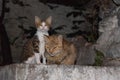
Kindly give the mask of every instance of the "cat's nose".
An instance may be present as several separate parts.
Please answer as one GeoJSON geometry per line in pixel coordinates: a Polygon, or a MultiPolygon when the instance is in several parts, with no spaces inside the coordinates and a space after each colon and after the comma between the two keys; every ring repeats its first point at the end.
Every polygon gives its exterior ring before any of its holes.
{"type": "Polygon", "coordinates": [[[54,51],[50,50],[48,51],[51,53],[54,51]]]}
{"type": "Polygon", "coordinates": [[[44,27],[40,28],[43,30],[46,30],[46,28],[44,27]]]}
{"type": "Polygon", "coordinates": [[[53,51],[49,50],[50,53],[53,51]]]}

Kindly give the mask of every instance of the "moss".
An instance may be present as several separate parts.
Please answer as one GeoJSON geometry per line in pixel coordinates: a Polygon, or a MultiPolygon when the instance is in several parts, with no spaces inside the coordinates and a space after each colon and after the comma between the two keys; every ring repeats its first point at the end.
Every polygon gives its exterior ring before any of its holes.
{"type": "Polygon", "coordinates": [[[93,34],[94,33],[90,33],[90,34],[86,36],[89,43],[90,42],[96,42],[95,38],[93,34]]]}
{"type": "Polygon", "coordinates": [[[101,52],[97,50],[94,51],[96,52],[95,63],[94,62],[93,66],[101,66],[103,62],[104,54],[101,52]]]}

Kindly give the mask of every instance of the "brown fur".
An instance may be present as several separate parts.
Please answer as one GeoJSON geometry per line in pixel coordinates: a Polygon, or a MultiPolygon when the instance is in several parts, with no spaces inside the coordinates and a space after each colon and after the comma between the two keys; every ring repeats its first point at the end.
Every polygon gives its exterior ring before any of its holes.
{"type": "MultiPolygon", "coordinates": [[[[27,61],[29,57],[30,57],[34,56],[34,52],[39,53],[39,45],[40,45],[37,35],[34,35],[34,37],[28,40],[25,44],[23,49],[23,53],[21,57],[22,57],[21,60],[21,62],[27,61]]],[[[36,28],[38,28],[43,25],[40,23],[45,22],[47,27],[48,27],[48,31],[50,29],[51,21],[52,21],[52,17],[51,16],[46,19],[45,21],[41,21],[41,19],[37,16],[35,16],[35,22],[36,28]]]]}
{"type": "Polygon", "coordinates": [[[28,40],[25,44],[23,48],[23,53],[21,57],[22,57],[21,59],[21,63],[22,62],[26,61],[29,57],[35,56],[34,55],[33,51],[34,52],[39,52],[39,48],[38,45],[39,47],[39,42],[37,36],[34,36],[34,37],[28,40]]]}
{"type": "Polygon", "coordinates": [[[46,27],[47,25],[49,29],[50,27],[52,22],[50,21],[52,21],[52,17],[51,16],[46,19],[45,21],[41,21],[41,19],[37,16],[35,16],[35,24],[37,28],[40,26],[42,26],[41,23],[44,22],[46,23],[46,27]]]}
{"type": "Polygon", "coordinates": [[[76,57],[76,49],[73,44],[69,42],[64,39],[63,38],[61,35],[53,35],[51,36],[45,37],[46,42],[45,49],[46,47],[46,51],[45,55],[47,59],[47,64],[58,64],[73,65],[75,63],[76,57]]]}

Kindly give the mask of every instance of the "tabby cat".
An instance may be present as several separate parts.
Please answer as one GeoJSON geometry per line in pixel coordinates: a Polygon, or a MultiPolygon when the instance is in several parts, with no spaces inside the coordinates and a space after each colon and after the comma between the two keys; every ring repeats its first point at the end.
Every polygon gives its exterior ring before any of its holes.
{"type": "Polygon", "coordinates": [[[76,59],[76,53],[77,55],[76,50],[76,49],[74,45],[66,40],[64,39],[62,35],[53,35],[51,36],[45,36],[45,43],[46,41],[45,47],[46,51],[45,56],[47,59],[47,64],[58,64],[73,65],[74,64],[76,59]]]}
{"type": "Polygon", "coordinates": [[[51,20],[52,20],[51,16],[46,19],[46,21],[41,21],[39,17],[35,16],[35,22],[37,30],[35,35],[34,36],[34,37],[29,40],[28,41],[25,45],[24,48],[22,57],[22,61],[26,63],[33,63],[42,64],[40,63],[46,64],[46,59],[44,55],[45,49],[45,43],[44,38],[45,34],[46,36],[50,35],[48,33],[49,28],[50,30],[51,20]],[[41,60],[42,58],[42,62],[41,60]]]}

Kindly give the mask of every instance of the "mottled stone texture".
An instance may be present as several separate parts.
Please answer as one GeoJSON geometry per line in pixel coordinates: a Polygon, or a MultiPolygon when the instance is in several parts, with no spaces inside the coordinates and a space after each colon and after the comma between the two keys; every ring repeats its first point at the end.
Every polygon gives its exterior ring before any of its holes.
{"type": "Polygon", "coordinates": [[[120,67],[99,67],[83,66],[76,66],[78,65],[72,66],[67,66],[59,65],[61,66],[53,65],[33,65],[17,64],[13,64],[15,65],[11,65],[3,67],[0,68],[0,80],[119,80],[120,78],[120,67]]]}
{"type": "Polygon", "coordinates": [[[118,13],[119,9],[118,7],[117,9],[113,11],[112,15],[102,20],[99,25],[99,32],[101,32],[102,33],[98,39],[96,43],[97,43],[96,46],[97,44],[96,49],[97,49],[103,53],[104,53],[105,57],[110,57],[115,58],[120,57],[120,36],[119,38],[120,33],[119,18],[120,13],[119,15],[118,13]]]}
{"type": "Polygon", "coordinates": [[[120,0],[113,0],[115,4],[120,5],[120,0]]]}

